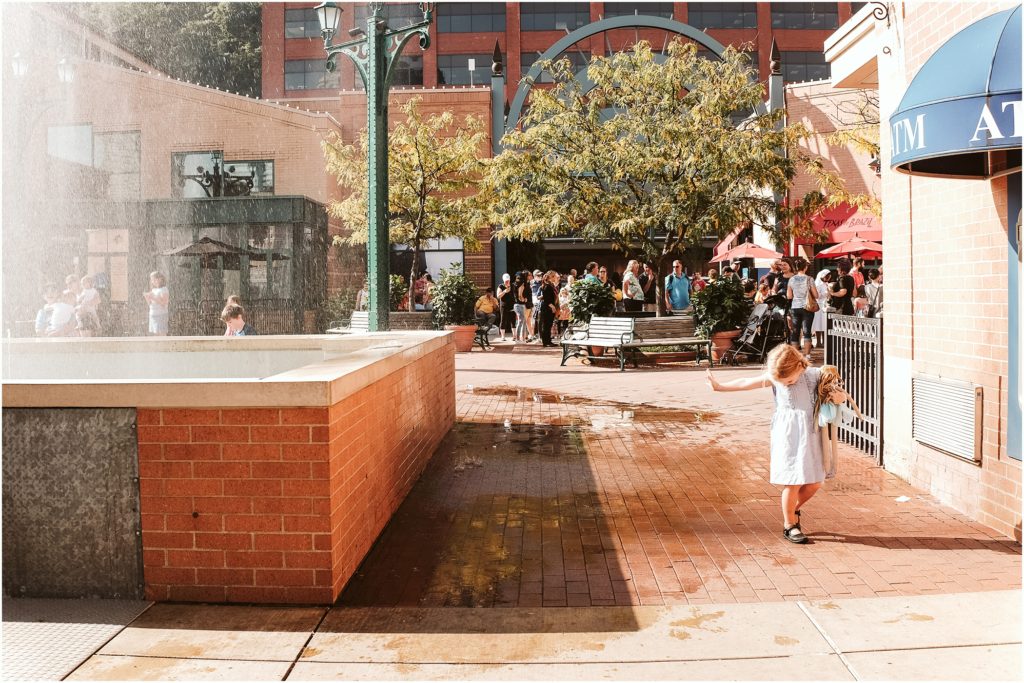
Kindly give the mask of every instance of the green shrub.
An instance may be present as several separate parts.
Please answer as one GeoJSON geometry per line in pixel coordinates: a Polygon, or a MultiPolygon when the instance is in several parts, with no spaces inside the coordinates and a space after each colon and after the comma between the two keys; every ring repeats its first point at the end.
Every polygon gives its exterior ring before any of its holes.
{"type": "Polygon", "coordinates": [[[455,263],[448,269],[442,269],[440,276],[432,292],[433,315],[435,324],[440,328],[446,325],[469,325],[474,324],[474,305],[478,296],[476,286],[468,276],[461,272],[461,264],[455,263]]]}
{"type": "Polygon", "coordinates": [[[402,300],[409,289],[408,285],[404,280],[403,276],[396,274],[391,274],[389,280],[389,305],[391,311],[399,311],[402,300]]]}
{"type": "Polygon", "coordinates": [[[744,298],[742,283],[738,280],[722,279],[711,283],[702,290],[695,292],[691,295],[696,332],[701,337],[708,338],[713,334],[738,329],[746,323],[750,310],[750,302],[744,298]]]}
{"type": "Polygon", "coordinates": [[[570,290],[569,307],[572,321],[578,323],[589,323],[592,316],[609,316],[614,312],[615,301],[611,290],[602,283],[584,278],[574,282],[570,290]]]}

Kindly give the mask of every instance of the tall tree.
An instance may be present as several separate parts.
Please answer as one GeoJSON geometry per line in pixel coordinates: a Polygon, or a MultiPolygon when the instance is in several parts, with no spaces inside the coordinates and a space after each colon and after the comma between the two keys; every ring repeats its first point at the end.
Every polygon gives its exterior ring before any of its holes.
{"type": "MultiPolygon", "coordinates": [[[[413,256],[409,284],[412,293],[419,255],[429,240],[459,238],[470,252],[480,248],[477,232],[489,224],[484,197],[478,191],[485,164],[480,157],[487,140],[483,123],[471,115],[457,124],[451,111],[424,117],[419,108],[420,98],[412,98],[401,108],[406,120],[396,124],[389,134],[389,238],[391,243],[408,246],[413,256]]],[[[366,244],[368,237],[367,215],[367,139],[364,131],[357,145],[345,145],[336,134],[324,143],[328,172],[335,176],[342,191],[349,193],[346,198],[329,206],[329,213],[343,222],[351,230],[346,237],[335,237],[335,244],[366,244]]],[[[414,310],[415,296],[409,295],[409,311],[414,310]]]]}
{"type": "Polygon", "coordinates": [[[192,82],[253,97],[261,96],[261,2],[122,2],[116,3],[90,2],[63,6],[92,28],[107,37],[113,42],[168,75],[192,82]]]}
{"type": "Polygon", "coordinates": [[[826,177],[819,161],[803,153],[796,143],[809,133],[802,125],[782,125],[782,112],[754,114],[763,99],[763,87],[752,75],[745,55],[729,47],[721,61],[699,58],[694,45],[673,41],[663,62],[656,59],[649,45],[641,41],[630,51],[593,59],[586,74],[594,86],[586,92],[567,60],[545,64],[555,84],[550,90],[533,89],[522,127],[503,137],[504,151],[489,165],[488,184],[495,196],[493,220],[502,226],[498,236],[535,240],[549,236],[573,234],[588,240],[611,240],[620,250],[644,253],[658,261],[658,309],[663,311],[662,283],[672,261],[710,235],[722,237],[741,224],[761,224],[780,242],[793,231],[804,235],[811,229],[807,217],[828,201],[821,191],[813,191],[792,207],[773,199],[784,196],[800,166],[820,177],[826,177]]]}

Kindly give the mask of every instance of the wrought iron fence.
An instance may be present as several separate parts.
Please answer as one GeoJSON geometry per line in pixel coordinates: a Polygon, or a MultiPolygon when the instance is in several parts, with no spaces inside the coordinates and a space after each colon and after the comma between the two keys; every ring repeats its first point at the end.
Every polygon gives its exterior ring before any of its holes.
{"type": "Polygon", "coordinates": [[[845,382],[847,390],[861,410],[864,419],[856,418],[849,424],[839,428],[839,438],[874,457],[876,464],[882,465],[882,428],[883,424],[882,395],[883,380],[882,341],[883,321],[879,318],[867,318],[839,315],[829,313],[827,319],[827,331],[825,353],[825,363],[837,366],[845,382]]]}

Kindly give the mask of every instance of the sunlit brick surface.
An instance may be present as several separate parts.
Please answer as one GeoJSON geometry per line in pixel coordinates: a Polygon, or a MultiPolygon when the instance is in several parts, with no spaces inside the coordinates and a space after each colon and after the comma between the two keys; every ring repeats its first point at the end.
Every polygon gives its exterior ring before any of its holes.
{"type": "MultiPolygon", "coordinates": [[[[580,401],[578,396],[513,390],[477,386],[471,393],[460,383],[457,430],[443,445],[340,599],[342,605],[580,606],[768,601],[813,598],[890,596],[1004,589],[1020,587],[1020,546],[945,506],[878,467],[857,452],[846,448],[839,463],[839,477],[805,507],[803,526],[813,543],[798,547],[781,538],[778,488],[767,482],[767,440],[770,405],[759,397],[722,415],[580,401]]],[[[619,380],[617,373],[587,377],[592,393],[602,385],[610,392],[619,380]]],[[[672,382],[667,373],[646,373],[647,384],[672,382]]],[[[566,383],[586,381],[565,375],[566,383]]]]}

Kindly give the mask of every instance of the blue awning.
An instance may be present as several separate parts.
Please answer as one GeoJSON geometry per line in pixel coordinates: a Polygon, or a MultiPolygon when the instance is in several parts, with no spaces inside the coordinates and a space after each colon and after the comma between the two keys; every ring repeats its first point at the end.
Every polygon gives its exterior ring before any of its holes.
{"type": "Polygon", "coordinates": [[[1021,100],[1021,9],[1021,5],[984,18],[966,27],[947,40],[927,61],[913,79],[896,111],[889,119],[892,144],[891,167],[900,172],[915,175],[969,178],[989,178],[1021,167],[1021,139],[1024,117],[1021,100]]]}

